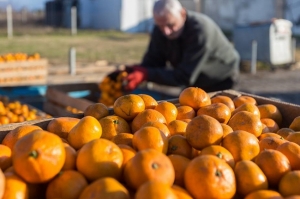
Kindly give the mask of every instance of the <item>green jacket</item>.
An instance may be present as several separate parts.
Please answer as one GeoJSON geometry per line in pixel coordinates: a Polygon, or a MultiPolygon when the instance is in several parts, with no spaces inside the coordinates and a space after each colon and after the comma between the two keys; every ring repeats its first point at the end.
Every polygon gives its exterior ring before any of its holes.
{"type": "Polygon", "coordinates": [[[228,40],[215,22],[208,17],[202,14],[190,11],[187,11],[187,18],[184,25],[184,29],[180,37],[174,40],[170,40],[166,38],[156,25],[154,27],[149,46],[141,64],[148,69],[148,80],[160,84],[172,86],[191,86],[204,87],[213,85],[225,79],[230,77],[234,80],[237,78],[239,69],[239,56],[233,46],[228,40]],[[172,69],[166,67],[167,64],[171,65],[172,69]]]}

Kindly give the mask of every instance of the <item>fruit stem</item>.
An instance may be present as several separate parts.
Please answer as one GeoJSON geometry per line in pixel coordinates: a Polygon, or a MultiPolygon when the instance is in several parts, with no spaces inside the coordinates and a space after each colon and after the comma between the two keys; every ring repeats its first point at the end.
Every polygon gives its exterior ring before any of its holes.
{"type": "Polygon", "coordinates": [[[37,158],[38,156],[38,152],[36,150],[32,150],[29,154],[29,156],[34,157],[32,158],[37,158]]]}
{"type": "Polygon", "coordinates": [[[153,169],[158,169],[159,167],[157,163],[153,163],[152,166],[153,169]]]}

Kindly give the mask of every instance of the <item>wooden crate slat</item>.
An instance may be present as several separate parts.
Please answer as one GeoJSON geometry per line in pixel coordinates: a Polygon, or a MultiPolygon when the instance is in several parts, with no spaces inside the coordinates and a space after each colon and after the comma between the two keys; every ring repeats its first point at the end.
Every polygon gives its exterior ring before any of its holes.
{"type": "Polygon", "coordinates": [[[6,62],[0,63],[0,70],[3,69],[15,69],[21,67],[24,69],[33,67],[34,66],[46,66],[48,64],[48,60],[46,59],[41,59],[39,60],[34,60],[24,61],[20,61],[6,62]]]}
{"type": "Polygon", "coordinates": [[[47,83],[48,69],[48,60],[46,59],[42,59],[38,60],[20,61],[19,61],[0,63],[0,82],[1,86],[20,86],[39,85],[43,85],[47,83]]]}
{"type": "Polygon", "coordinates": [[[68,111],[59,106],[56,105],[48,101],[46,102],[44,102],[43,109],[46,112],[54,117],[77,117],[75,118],[81,117],[79,118],[83,117],[83,114],[75,114],[68,111]]]}
{"type": "Polygon", "coordinates": [[[53,102],[62,106],[63,107],[65,107],[70,106],[79,110],[83,111],[90,105],[94,104],[94,102],[89,101],[89,100],[73,98],[67,95],[67,94],[60,91],[52,88],[48,88],[46,92],[46,99],[49,101],[53,102]]]}

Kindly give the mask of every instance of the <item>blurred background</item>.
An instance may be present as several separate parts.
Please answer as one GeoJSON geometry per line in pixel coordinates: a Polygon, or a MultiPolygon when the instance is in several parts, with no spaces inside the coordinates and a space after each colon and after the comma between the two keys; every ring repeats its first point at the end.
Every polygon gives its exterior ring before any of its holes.
{"type": "MultiPolygon", "coordinates": [[[[144,52],[149,39],[148,34],[151,30],[153,26],[152,11],[153,4],[156,0],[112,0],[108,1],[102,0],[54,0],[50,1],[44,0],[0,0],[0,37],[2,45],[0,52],[1,54],[11,52],[21,52],[32,53],[37,52],[49,60],[50,65],[64,65],[68,64],[68,55],[70,47],[75,47],[77,51],[77,62],[88,63],[95,62],[98,60],[107,60],[111,62],[122,63],[130,63],[139,62],[144,52]],[[12,9],[12,15],[13,39],[7,40],[7,7],[10,5],[12,9]],[[72,7],[77,9],[73,13],[76,19],[76,37],[71,37],[72,13],[72,7]]],[[[286,19],[292,23],[291,29],[293,38],[299,39],[300,31],[300,2],[297,0],[254,0],[250,2],[246,0],[179,0],[188,9],[203,13],[209,16],[219,25],[229,38],[233,41],[234,32],[239,27],[244,26],[265,25],[270,23],[273,18],[286,19]]]]}

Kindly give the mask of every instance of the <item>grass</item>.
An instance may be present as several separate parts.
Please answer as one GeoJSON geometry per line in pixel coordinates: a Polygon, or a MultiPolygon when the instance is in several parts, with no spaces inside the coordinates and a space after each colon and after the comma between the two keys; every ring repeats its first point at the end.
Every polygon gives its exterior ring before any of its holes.
{"type": "MultiPolygon", "coordinates": [[[[48,27],[36,26],[17,26],[14,30],[14,38],[10,39],[7,38],[5,28],[0,29],[0,41],[1,43],[0,54],[22,52],[30,54],[37,52],[41,54],[41,56],[47,58],[50,64],[55,66],[66,65],[68,64],[68,58],[69,50],[72,46],[76,48],[77,61],[81,63],[93,63],[99,60],[107,60],[113,63],[131,64],[140,62],[149,42],[149,35],[145,33],[131,34],[115,31],[80,30],[76,36],[70,36],[70,29],[56,29],[48,27]]],[[[296,60],[300,62],[300,48],[298,48],[296,54],[296,60]]],[[[264,64],[258,64],[258,70],[267,68],[264,64]]]]}
{"type": "Polygon", "coordinates": [[[68,64],[68,57],[70,47],[75,47],[78,62],[85,63],[92,63],[98,60],[107,60],[114,63],[122,63],[127,64],[138,63],[142,58],[147,46],[149,39],[148,34],[131,34],[114,31],[79,30],[77,35],[71,36],[69,30],[65,29],[39,28],[24,28],[20,30],[14,30],[14,37],[11,39],[7,39],[5,30],[0,30],[0,39],[1,45],[0,54],[22,52],[30,54],[36,52],[40,53],[42,57],[48,58],[51,65],[64,65],[68,64]]]}

